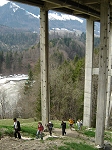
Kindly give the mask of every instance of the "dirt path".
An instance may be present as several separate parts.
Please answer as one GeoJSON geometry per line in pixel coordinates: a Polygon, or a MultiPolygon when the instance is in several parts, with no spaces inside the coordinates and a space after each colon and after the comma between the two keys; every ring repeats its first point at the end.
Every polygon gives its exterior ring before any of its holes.
{"type": "Polygon", "coordinates": [[[70,129],[66,129],[67,134],[64,136],[60,135],[63,133],[61,133],[61,129],[54,129],[53,132],[52,138],[55,138],[55,140],[46,140],[50,137],[48,132],[45,132],[45,136],[43,140],[43,141],[38,139],[37,141],[37,139],[33,139],[26,137],[22,137],[22,139],[16,139],[13,137],[5,137],[0,140],[0,150],[44,150],[51,149],[51,148],[63,145],[63,144],[65,141],[65,139],[69,141],[80,142],[84,142],[84,141],[90,145],[94,145],[94,139],[89,139],[76,131],[71,131],[70,129]]]}

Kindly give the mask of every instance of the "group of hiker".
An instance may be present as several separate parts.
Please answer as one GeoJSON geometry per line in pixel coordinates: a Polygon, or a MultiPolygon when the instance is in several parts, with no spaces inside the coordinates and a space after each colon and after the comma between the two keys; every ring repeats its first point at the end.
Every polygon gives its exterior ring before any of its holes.
{"type": "MultiPolygon", "coordinates": [[[[41,122],[38,122],[38,126],[36,136],[37,140],[39,137],[39,135],[42,140],[43,138],[43,134],[44,128],[41,122]]],[[[52,124],[49,120],[49,122],[46,126],[48,129],[50,136],[52,136],[53,122],[52,124]]]]}
{"type": "MultiPolygon", "coordinates": [[[[38,123],[37,135],[36,133],[38,139],[39,138],[39,134],[42,140],[43,139],[42,134],[44,130],[44,128],[41,122],[38,123]]],[[[62,121],[61,124],[62,132],[62,136],[66,135],[66,130],[65,132],[66,128],[66,122],[62,121]]],[[[50,136],[52,136],[53,123],[51,122],[49,122],[46,126],[48,129],[50,136]]],[[[83,126],[82,120],[78,119],[76,123],[76,124],[78,128],[78,130],[82,130],[82,124],[83,126]]],[[[71,117],[69,120],[69,126],[71,130],[74,128],[73,126],[75,123],[73,119],[71,117]]]]}
{"type": "MultiPolygon", "coordinates": [[[[42,137],[44,129],[44,128],[41,122],[40,123],[39,121],[38,126],[36,137],[39,138],[39,134],[42,140],[43,139],[43,135],[42,137]]],[[[48,129],[50,136],[52,136],[53,123],[50,121],[46,126],[48,129]]],[[[65,132],[66,128],[66,122],[62,121],[61,124],[62,132],[62,136],[66,135],[66,130],[65,132]]],[[[78,130],[82,130],[82,124],[83,126],[82,120],[78,119],[76,124],[78,129],[78,130]]],[[[72,126],[76,123],[75,122],[71,117],[69,120],[69,126],[71,130],[75,127],[72,126]]]]}
{"type": "MultiPolygon", "coordinates": [[[[76,124],[78,128],[78,130],[81,130],[82,128],[83,123],[82,120],[78,119],[76,123],[76,124]]],[[[75,122],[71,117],[69,120],[69,124],[71,131],[73,128],[73,124],[74,126],[75,122]]]]}
{"type": "MultiPolygon", "coordinates": [[[[44,128],[41,122],[39,122],[38,125],[36,136],[37,140],[39,137],[40,134],[40,138],[43,139],[43,134],[44,128]]],[[[46,126],[49,132],[50,136],[52,136],[53,124],[52,122],[49,122],[46,126]]],[[[62,121],[61,123],[62,131],[62,136],[66,135],[65,128],[66,130],[66,122],[62,121]]]]}
{"type": "MultiPolygon", "coordinates": [[[[20,140],[21,138],[20,130],[21,131],[20,123],[16,118],[12,119],[14,120],[14,137],[17,138],[17,136],[20,140]]],[[[38,122],[38,125],[36,135],[37,140],[40,136],[41,139],[43,139],[43,134],[44,128],[41,122],[38,122]]],[[[45,125],[47,128],[49,132],[50,136],[52,136],[53,124],[50,120],[48,123],[48,124],[45,125]]],[[[62,136],[66,135],[66,130],[65,132],[66,128],[66,122],[62,121],[61,124],[62,132],[62,136]]],[[[81,130],[82,128],[82,124],[83,126],[82,121],[83,120],[78,119],[76,124],[78,128],[78,130],[81,130]]],[[[73,129],[73,125],[76,123],[74,121],[71,117],[69,120],[69,126],[71,130],[73,129]]]]}

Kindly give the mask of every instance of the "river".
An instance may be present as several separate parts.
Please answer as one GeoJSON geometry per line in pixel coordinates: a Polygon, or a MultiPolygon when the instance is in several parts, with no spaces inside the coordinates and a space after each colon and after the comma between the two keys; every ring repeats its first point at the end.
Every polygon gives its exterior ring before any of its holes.
{"type": "Polygon", "coordinates": [[[19,75],[12,75],[5,77],[7,76],[0,76],[0,114],[3,114],[0,116],[1,118],[4,113],[6,115],[4,116],[8,115],[10,115],[6,117],[9,117],[12,116],[14,110],[18,101],[21,96],[20,92],[22,88],[22,90],[23,90],[25,83],[25,82],[28,78],[28,75],[21,74],[23,75],[17,74],[19,75]]]}

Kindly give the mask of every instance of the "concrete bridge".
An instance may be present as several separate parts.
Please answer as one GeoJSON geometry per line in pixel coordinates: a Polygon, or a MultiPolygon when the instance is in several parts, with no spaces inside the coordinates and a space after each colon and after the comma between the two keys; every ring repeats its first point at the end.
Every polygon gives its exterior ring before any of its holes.
{"type": "Polygon", "coordinates": [[[41,57],[40,55],[41,63],[41,91],[42,113],[42,121],[44,126],[50,119],[50,101],[49,78],[49,47],[48,43],[49,39],[48,28],[48,11],[51,10],[62,12],[67,14],[74,15],[78,17],[86,18],[87,20],[86,33],[86,44],[85,65],[85,75],[84,106],[83,121],[85,126],[91,127],[92,104],[91,96],[92,94],[92,76],[98,69],[98,89],[97,104],[96,127],[95,144],[100,146],[102,148],[104,145],[104,131],[108,126],[108,120],[110,116],[111,104],[110,106],[111,88],[111,70],[112,48],[112,24],[111,26],[112,18],[112,0],[12,0],[14,1],[28,4],[40,7],[40,49],[41,57]],[[100,24],[100,41],[99,64],[99,68],[94,70],[93,65],[93,60],[94,38],[94,22],[99,20],[100,24]]]}

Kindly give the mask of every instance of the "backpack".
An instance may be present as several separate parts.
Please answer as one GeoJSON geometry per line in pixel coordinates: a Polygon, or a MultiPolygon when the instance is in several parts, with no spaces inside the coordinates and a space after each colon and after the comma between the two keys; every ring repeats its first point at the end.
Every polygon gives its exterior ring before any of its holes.
{"type": "Polygon", "coordinates": [[[66,123],[64,121],[64,126],[66,130],[66,123]]]}
{"type": "Polygon", "coordinates": [[[19,131],[21,131],[20,123],[21,122],[17,121],[17,126],[19,131]]]}

